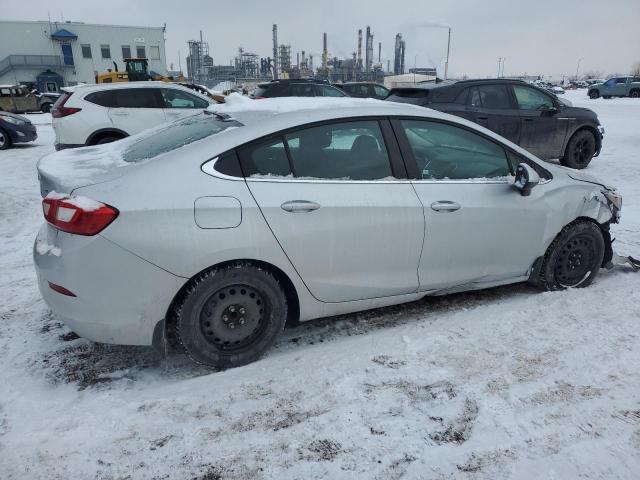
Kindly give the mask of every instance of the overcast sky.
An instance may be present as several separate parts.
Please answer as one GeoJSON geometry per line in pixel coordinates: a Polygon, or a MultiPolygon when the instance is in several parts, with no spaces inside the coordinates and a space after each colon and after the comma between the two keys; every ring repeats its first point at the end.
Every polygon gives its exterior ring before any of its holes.
{"type": "Polygon", "coordinates": [[[357,29],[370,25],[374,34],[374,50],[377,61],[378,41],[382,42],[383,63],[390,57],[392,64],[394,35],[400,31],[407,43],[406,66],[436,66],[441,74],[444,68],[447,29],[437,25],[450,25],[452,29],[450,61],[451,75],[496,76],[499,57],[506,57],[505,74],[575,75],[578,59],[583,58],[579,71],[599,70],[606,74],[628,72],[633,64],[640,61],[640,41],[638,26],[640,19],[640,0],[404,0],[400,1],[328,0],[245,0],[239,1],[191,0],[114,0],[96,2],[84,0],[28,1],[0,0],[0,19],[46,20],[48,12],[52,19],[126,25],[167,26],[166,38],[167,62],[178,68],[178,51],[185,69],[186,40],[198,38],[200,28],[216,63],[228,64],[240,47],[264,56],[271,56],[272,23],[278,23],[280,43],[290,44],[293,52],[303,50],[314,54],[314,65],[319,66],[323,31],[328,33],[328,48],[331,56],[347,56],[357,49],[357,29]]]}

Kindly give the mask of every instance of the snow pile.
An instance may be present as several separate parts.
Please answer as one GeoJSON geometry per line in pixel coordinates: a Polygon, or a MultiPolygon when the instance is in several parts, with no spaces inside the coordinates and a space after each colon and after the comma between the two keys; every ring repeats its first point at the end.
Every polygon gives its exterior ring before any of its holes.
{"type": "Polygon", "coordinates": [[[36,252],[41,255],[45,255],[48,254],[56,256],[61,256],[61,250],[59,247],[50,244],[46,241],[38,237],[36,241],[35,248],[36,252]]]}
{"type": "Polygon", "coordinates": [[[317,109],[344,108],[354,108],[366,106],[376,106],[382,108],[394,106],[394,104],[374,99],[365,99],[345,97],[280,97],[255,100],[235,92],[224,98],[226,99],[224,104],[209,105],[208,110],[215,113],[232,113],[248,111],[261,111],[272,112],[277,114],[295,111],[317,109]]]}

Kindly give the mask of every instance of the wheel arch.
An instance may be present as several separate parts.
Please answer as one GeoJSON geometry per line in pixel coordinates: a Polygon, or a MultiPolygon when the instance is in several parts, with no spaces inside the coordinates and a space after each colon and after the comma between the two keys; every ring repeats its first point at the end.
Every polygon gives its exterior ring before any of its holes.
{"type": "Polygon", "coordinates": [[[186,281],[176,294],[172,300],[165,315],[164,332],[170,343],[175,339],[175,335],[176,319],[174,311],[176,306],[184,297],[192,283],[200,276],[209,271],[235,265],[249,265],[257,267],[267,271],[273,275],[280,283],[284,289],[288,310],[286,323],[290,325],[298,323],[300,312],[300,304],[299,295],[294,284],[287,274],[281,269],[274,264],[261,260],[244,258],[221,262],[210,266],[198,272],[186,281]]]}
{"type": "Polygon", "coordinates": [[[86,139],[85,145],[90,146],[88,145],[93,145],[102,138],[106,136],[120,136],[122,139],[130,135],[126,132],[116,128],[104,128],[95,131],[86,139]]]}
{"type": "Polygon", "coordinates": [[[601,150],[602,146],[602,139],[596,127],[592,125],[588,124],[584,124],[577,127],[567,136],[562,149],[561,158],[566,155],[566,151],[571,140],[575,135],[584,130],[588,131],[593,134],[596,142],[596,154],[601,150]]]}

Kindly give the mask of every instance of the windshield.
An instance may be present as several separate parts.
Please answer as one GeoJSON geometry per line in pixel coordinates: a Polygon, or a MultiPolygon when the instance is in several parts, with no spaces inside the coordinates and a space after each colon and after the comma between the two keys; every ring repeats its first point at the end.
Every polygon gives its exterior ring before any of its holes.
{"type": "Polygon", "coordinates": [[[216,134],[228,129],[243,126],[238,121],[230,119],[223,120],[213,114],[202,113],[167,125],[158,129],[154,129],[138,136],[136,141],[123,152],[123,159],[128,162],[137,162],[160,155],[216,134]]]}

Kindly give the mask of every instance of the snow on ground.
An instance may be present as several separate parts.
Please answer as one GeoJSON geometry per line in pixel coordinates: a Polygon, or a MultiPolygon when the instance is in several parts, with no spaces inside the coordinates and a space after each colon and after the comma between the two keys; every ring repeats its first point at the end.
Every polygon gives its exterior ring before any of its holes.
{"type": "MultiPolygon", "coordinates": [[[[587,289],[540,293],[524,284],[424,300],[412,304],[312,322],[286,331],[284,337],[265,358],[249,366],[221,372],[195,367],[178,355],[160,362],[150,349],[99,345],[77,338],[53,318],[38,294],[31,258],[32,243],[42,217],[34,163],[51,150],[53,138],[49,115],[32,115],[39,125],[39,141],[0,154],[0,284],[3,294],[0,323],[0,478],[197,479],[323,478],[502,479],[637,478],[640,467],[640,274],[620,270],[603,274],[587,289]]],[[[606,130],[604,151],[587,170],[619,188],[624,197],[622,224],[613,228],[618,251],[640,255],[640,100],[588,100],[584,90],[565,94],[573,103],[596,109],[606,130]]]]}

